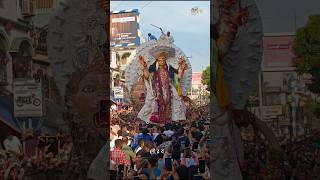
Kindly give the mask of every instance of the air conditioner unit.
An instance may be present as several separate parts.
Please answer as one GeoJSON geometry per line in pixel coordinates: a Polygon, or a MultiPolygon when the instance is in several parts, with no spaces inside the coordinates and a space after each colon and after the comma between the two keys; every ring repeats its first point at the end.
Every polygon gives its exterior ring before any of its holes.
{"type": "Polygon", "coordinates": [[[21,3],[21,12],[22,16],[31,16],[35,14],[36,4],[34,0],[22,0],[21,3]]]}

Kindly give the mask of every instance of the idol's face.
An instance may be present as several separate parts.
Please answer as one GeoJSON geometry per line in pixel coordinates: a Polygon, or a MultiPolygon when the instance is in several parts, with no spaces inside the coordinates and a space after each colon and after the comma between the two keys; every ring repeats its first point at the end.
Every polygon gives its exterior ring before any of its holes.
{"type": "Polygon", "coordinates": [[[158,64],[159,66],[163,66],[166,65],[166,57],[164,56],[159,56],[158,59],[158,64]]]}
{"type": "Polygon", "coordinates": [[[91,72],[85,75],[85,76],[80,82],[78,87],[79,87],[74,100],[75,108],[79,113],[79,115],[82,121],[86,121],[84,123],[92,127],[94,126],[93,121],[93,115],[98,112],[99,112],[100,108],[100,102],[107,99],[107,91],[106,78],[104,74],[100,74],[96,72],[91,72]]]}

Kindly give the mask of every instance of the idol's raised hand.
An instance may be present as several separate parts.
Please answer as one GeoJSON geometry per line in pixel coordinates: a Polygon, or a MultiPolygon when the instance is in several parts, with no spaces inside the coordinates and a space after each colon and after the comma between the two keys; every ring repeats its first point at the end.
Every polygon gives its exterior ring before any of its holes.
{"type": "Polygon", "coordinates": [[[139,57],[139,61],[141,65],[143,65],[144,68],[145,66],[146,68],[147,64],[144,59],[144,57],[140,55],[139,57]]]}

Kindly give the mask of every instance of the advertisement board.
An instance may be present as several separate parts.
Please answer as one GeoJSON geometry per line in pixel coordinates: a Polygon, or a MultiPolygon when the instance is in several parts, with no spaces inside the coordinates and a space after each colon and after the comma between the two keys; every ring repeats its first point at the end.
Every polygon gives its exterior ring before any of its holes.
{"type": "Polygon", "coordinates": [[[121,11],[117,11],[111,12],[110,19],[111,17],[111,33],[110,46],[113,47],[121,47],[136,46],[140,45],[139,28],[139,24],[138,20],[139,18],[139,14],[138,10],[134,9],[133,10],[121,11]]]}
{"type": "Polygon", "coordinates": [[[19,81],[15,81],[13,85],[14,97],[14,113],[15,117],[39,117],[43,116],[43,101],[41,83],[36,82],[31,80],[23,80],[19,81]]]}
{"type": "Polygon", "coordinates": [[[116,69],[118,67],[117,63],[116,52],[112,51],[111,50],[110,57],[111,55],[111,60],[110,67],[114,69],[116,69]]]}
{"type": "Polygon", "coordinates": [[[281,105],[277,105],[275,106],[263,106],[262,115],[263,115],[263,119],[269,119],[276,118],[280,115],[282,115],[282,107],[281,105]]]}
{"type": "Polygon", "coordinates": [[[124,98],[124,94],[123,89],[122,87],[115,87],[112,89],[114,93],[114,98],[119,99],[120,99],[124,98]]]}
{"type": "Polygon", "coordinates": [[[201,79],[202,81],[202,73],[200,72],[193,72],[192,75],[192,84],[194,85],[198,84],[196,85],[201,85],[202,84],[201,79]]]}
{"type": "MultiPolygon", "coordinates": [[[[278,116],[283,116],[283,112],[282,107],[281,105],[275,105],[273,106],[263,106],[262,108],[262,112],[263,120],[268,120],[276,118],[280,117],[278,116]]],[[[257,116],[257,118],[261,119],[260,116],[260,107],[250,107],[249,110],[251,112],[255,115],[257,116]]]]}
{"type": "Polygon", "coordinates": [[[262,69],[265,71],[281,71],[294,70],[295,68],[293,65],[292,61],[295,56],[293,52],[292,53],[292,48],[295,36],[290,34],[285,34],[281,35],[265,35],[263,38],[263,43],[264,47],[263,52],[263,60],[262,69]]]}

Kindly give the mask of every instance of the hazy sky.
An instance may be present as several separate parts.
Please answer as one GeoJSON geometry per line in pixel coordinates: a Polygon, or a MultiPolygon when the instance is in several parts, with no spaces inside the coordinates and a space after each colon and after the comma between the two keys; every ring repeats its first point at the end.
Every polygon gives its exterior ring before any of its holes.
{"type": "Polygon", "coordinates": [[[161,27],[167,31],[170,31],[175,40],[175,44],[188,56],[192,56],[191,62],[193,71],[200,71],[210,64],[209,62],[210,54],[210,1],[204,1],[200,2],[194,1],[152,1],[154,2],[146,1],[115,1],[111,3],[111,11],[114,10],[139,9],[141,22],[140,25],[143,36],[147,36],[149,32],[159,37],[162,32],[149,24],[153,24],[161,27]],[[196,6],[200,8],[204,11],[197,16],[193,16],[190,9],[196,6]]]}
{"type": "MultiPolygon", "coordinates": [[[[185,52],[187,56],[192,56],[192,61],[193,71],[200,71],[208,65],[210,56],[209,47],[209,32],[210,12],[209,1],[138,1],[115,1],[111,3],[111,10],[139,9],[141,16],[141,29],[144,36],[149,32],[158,36],[160,35],[160,31],[149,24],[154,24],[162,27],[167,30],[171,31],[177,45],[185,52]],[[191,16],[191,8],[196,6],[200,7],[203,11],[202,13],[196,16],[191,16]]],[[[316,14],[320,14],[320,0],[256,0],[259,9],[261,14],[265,33],[278,33],[295,32],[295,25],[297,28],[303,26],[306,22],[309,15],[316,14]]]]}
{"type": "Polygon", "coordinates": [[[320,0],[256,0],[258,7],[260,10],[263,21],[264,28],[264,32],[268,33],[281,32],[295,32],[295,13],[296,15],[296,23],[297,27],[301,27],[305,24],[307,20],[309,15],[316,14],[320,14],[320,0]]]}

